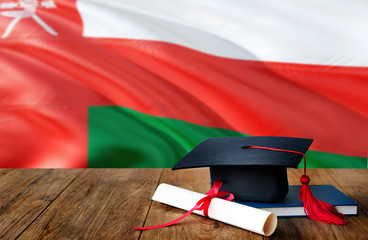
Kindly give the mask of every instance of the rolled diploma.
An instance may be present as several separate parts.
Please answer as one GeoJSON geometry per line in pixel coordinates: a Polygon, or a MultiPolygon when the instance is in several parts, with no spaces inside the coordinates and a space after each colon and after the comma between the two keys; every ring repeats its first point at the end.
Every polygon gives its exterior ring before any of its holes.
{"type": "MultiPolygon", "coordinates": [[[[210,218],[216,220],[266,236],[270,236],[275,231],[277,224],[277,216],[273,213],[255,208],[233,202],[218,198],[213,198],[209,207],[208,214],[210,218]]],[[[188,211],[194,207],[199,200],[206,196],[206,195],[178,187],[163,183],[158,186],[152,198],[151,199],[159,202],[175,207],[188,211]]],[[[204,216],[202,211],[195,210],[194,213],[204,216]]]]}

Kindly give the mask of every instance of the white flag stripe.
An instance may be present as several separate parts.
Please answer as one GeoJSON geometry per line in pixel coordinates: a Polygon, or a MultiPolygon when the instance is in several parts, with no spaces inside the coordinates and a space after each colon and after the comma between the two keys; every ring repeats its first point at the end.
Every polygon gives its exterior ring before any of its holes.
{"type": "Polygon", "coordinates": [[[239,59],[314,64],[349,66],[368,66],[368,13],[368,1],[344,0],[319,1],[315,0],[291,1],[272,1],[234,0],[230,1],[214,0],[207,1],[187,0],[157,0],[153,1],[145,0],[126,0],[122,1],[106,0],[78,0],[77,6],[82,18],[84,26],[83,35],[87,37],[118,38],[153,40],[163,41],[178,44],[204,52],[220,56],[239,59]]]}

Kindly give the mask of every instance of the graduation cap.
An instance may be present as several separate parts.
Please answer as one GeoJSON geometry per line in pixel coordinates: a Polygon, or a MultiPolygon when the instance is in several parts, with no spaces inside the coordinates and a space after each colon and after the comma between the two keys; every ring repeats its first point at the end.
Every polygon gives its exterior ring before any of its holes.
{"type": "Polygon", "coordinates": [[[224,137],[222,138],[209,138],[198,145],[173,167],[173,170],[180,169],[202,167],[210,167],[211,185],[217,179],[224,182],[220,190],[228,191],[234,194],[236,200],[243,201],[256,201],[275,202],[280,201],[285,197],[288,192],[288,184],[286,167],[297,167],[302,159],[302,155],[289,152],[271,151],[263,149],[251,148],[255,146],[282,149],[305,153],[309,147],[313,140],[304,138],[280,137],[224,137]]]}
{"type": "Polygon", "coordinates": [[[332,205],[318,200],[314,196],[311,192],[309,186],[309,178],[306,174],[306,160],[304,155],[313,141],[313,139],[288,137],[225,137],[221,138],[210,138],[204,141],[197,146],[172,168],[172,170],[203,167],[210,167],[211,183],[212,187],[216,180],[222,181],[221,190],[230,192],[235,196],[235,200],[242,201],[253,201],[276,202],[280,201],[286,196],[288,192],[287,167],[297,168],[304,156],[304,174],[301,178],[302,185],[300,189],[300,197],[303,202],[307,216],[315,220],[330,223],[342,225],[348,223],[342,219],[343,215],[337,212],[332,205]]]}

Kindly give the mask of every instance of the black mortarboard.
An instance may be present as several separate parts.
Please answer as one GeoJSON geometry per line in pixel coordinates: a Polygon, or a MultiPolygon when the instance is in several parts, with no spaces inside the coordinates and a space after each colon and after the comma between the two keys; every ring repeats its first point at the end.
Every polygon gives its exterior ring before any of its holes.
{"type": "Polygon", "coordinates": [[[211,185],[217,179],[223,182],[221,190],[234,194],[236,200],[243,201],[259,201],[274,202],[281,201],[286,195],[288,191],[288,184],[286,167],[297,167],[303,156],[297,152],[305,154],[313,140],[304,138],[280,137],[224,137],[222,138],[209,138],[198,145],[173,167],[173,170],[200,167],[210,167],[211,181],[211,185]],[[295,152],[272,151],[265,149],[250,148],[250,146],[254,146],[292,151],[295,152]]]}

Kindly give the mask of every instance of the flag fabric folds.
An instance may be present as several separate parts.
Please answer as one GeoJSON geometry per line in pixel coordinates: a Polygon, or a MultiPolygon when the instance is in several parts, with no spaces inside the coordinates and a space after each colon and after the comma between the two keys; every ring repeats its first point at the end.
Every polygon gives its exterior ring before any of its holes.
{"type": "Polygon", "coordinates": [[[368,18],[365,12],[368,4],[360,1],[288,1],[284,2],[264,1],[209,1],[87,0],[69,1],[47,0],[9,0],[0,2],[0,168],[142,167],[171,167],[197,144],[209,137],[244,136],[285,136],[315,139],[307,155],[309,167],[324,168],[367,168],[368,116],[368,56],[366,23],[368,18]]]}

